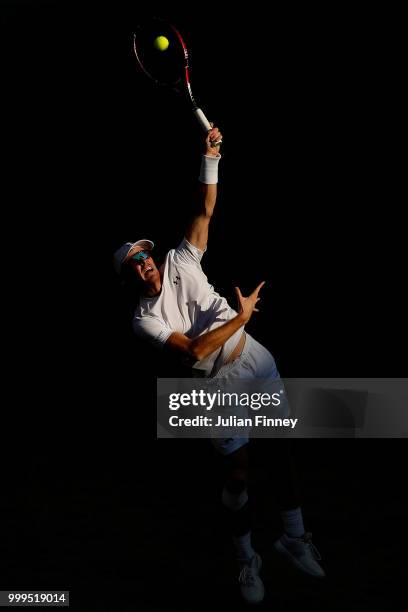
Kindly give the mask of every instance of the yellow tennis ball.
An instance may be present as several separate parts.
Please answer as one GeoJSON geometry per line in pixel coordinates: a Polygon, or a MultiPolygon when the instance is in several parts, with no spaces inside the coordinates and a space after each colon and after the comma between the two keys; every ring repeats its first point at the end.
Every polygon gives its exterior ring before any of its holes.
{"type": "Polygon", "coordinates": [[[164,36],[157,36],[154,41],[154,45],[157,50],[164,51],[169,47],[169,40],[164,36]]]}

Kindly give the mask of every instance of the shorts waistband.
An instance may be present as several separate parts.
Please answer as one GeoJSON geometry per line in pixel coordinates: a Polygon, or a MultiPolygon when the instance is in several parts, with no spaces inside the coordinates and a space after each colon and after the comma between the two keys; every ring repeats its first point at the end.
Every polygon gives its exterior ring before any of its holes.
{"type": "Polygon", "coordinates": [[[241,363],[246,358],[249,353],[251,348],[254,341],[252,337],[245,331],[245,342],[241,354],[235,359],[232,362],[225,364],[212,376],[209,378],[218,378],[223,375],[224,375],[228,372],[239,363],[241,363]]]}

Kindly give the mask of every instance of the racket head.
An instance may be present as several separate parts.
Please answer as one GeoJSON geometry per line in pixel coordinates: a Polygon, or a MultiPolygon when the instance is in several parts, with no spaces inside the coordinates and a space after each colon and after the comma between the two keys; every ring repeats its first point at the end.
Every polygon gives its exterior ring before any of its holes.
{"type": "Polygon", "coordinates": [[[188,72],[188,53],[187,48],[178,30],[170,23],[158,18],[152,18],[139,24],[133,35],[133,48],[138,65],[142,72],[156,84],[181,91],[187,87],[189,79],[188,72]],[[159,36],[163,36],[169,40],[168,48],[162,52],[155,47],[155,41],[159,36]]]}

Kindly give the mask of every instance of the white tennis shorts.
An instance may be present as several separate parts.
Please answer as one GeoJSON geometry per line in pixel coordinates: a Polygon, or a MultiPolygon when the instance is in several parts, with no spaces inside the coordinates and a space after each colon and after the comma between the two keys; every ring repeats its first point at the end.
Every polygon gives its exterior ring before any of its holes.
{"type": "MultiPolygon", "coordinates": [[[[214,375],[214,379],[220,378],[229,382],[233,381],[234,378],[253,379],[257,378],[266,379],[279,379],[280,377],[275,361],[271,353],[262,345],[246,332],[246,340],[241,355],[231,362],[226,364],[214,375]]],[[[249,442],[249,437],[235,437],[233,438],[212,438],[212,442],[215,447],[221,454],[226,455],[230,454],[249,442]]]]}

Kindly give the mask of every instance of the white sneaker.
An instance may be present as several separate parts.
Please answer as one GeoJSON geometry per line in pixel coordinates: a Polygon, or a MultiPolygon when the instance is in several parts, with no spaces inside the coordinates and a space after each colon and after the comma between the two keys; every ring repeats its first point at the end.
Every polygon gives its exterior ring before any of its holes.
{"type": "Polygon", "coordinates": [[[259,576],[259,572],[262,566],[262,561],[260,556],[256,552],[249,562],[240,563],[242,568],[239,577],[240,588],[242,596],[246,603],[252,604],[259,603],[264,599],[265,592],[263,583],[259,576]]]}
{"type": "Polygon", "coordinates": [[[300,570],[312,576],[321,578],[325,577],[325,572],[318,562],[322,559],[317,549],[312,542],[312,533],[305,533],[303,537],[299,538],[292,538],[284,534],[275,542],[274,546],[275,550],[284,556],[300,570]]]}

